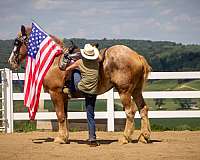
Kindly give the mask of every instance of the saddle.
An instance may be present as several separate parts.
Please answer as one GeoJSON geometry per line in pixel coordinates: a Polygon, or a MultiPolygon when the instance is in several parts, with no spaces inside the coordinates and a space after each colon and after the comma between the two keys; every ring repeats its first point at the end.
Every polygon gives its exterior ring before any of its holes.
{"type": "Polygon", "coordinates": [[[81,58],[81,54],[79,49],[75,48],[68,47],[70,48],[66,49],[64,53],[61,57],[59,63],[59,68],[64,71],[67,67],[68,66],[72,64],[76,61],[81,58]]]}
{"type": "MultiPolygon", "coordinates": [[[[76,86],[80,80],[80,71],[76,69],[72,72],[70,79],[65,81],[65,83],[63,89],[63,93],[69,94],[68,95],[68,97],[70,98],[74,97],[72,98],[82,97],[82,95],[80,95],[78,90],[76,86]],[[74,73],[76,73],[76,76],[77,77],[74,77],[74,73]],[[79,73],[79,76],[77,76],[78,75],[79,73]],[[78,78],[79,80],[77,80],[78,78]]],[[[61,56],[59,64],[59,68],[64,71],[67,67],[68,66],[69,66],[79,59],[81,59],[81,56],[80,49],[79,49],[76,47],[72,46],[65,50],[64,54],[61,56]]],[[[104,59],[107,48],[103,48],[105,49],[101,49],[100,52],[102,58],[100,63],[102,63],[104,59]]],[[[97,47],[98,47],[98,44],[95,43],[94,45],[97,47]]]]}
{"type": "MultiPolygon", "coordinates": [[[[63,55],[61,55],[61,57],[59,61],[59,66],[60,70],[65,71],[65,69],[76,61],[81,58],[81,54],[79,49],[74,47],[69,47],[69,48],[65,50],[63,55]]],[[[65,80],[65,83],[62,90],[64,94],[65,93],[68,94],[68,98],[76,97],[72,94],[73,91],[73,94],[76,93],[75,89],[74,85],[75,86],[73,78],[73,71],[70,78],[65,80]]]]}

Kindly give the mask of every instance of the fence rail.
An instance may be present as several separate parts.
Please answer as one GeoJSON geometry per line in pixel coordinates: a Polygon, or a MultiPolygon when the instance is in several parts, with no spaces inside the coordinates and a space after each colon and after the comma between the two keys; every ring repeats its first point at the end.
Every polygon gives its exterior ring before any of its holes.
{"type": "Polygon", "coordinates": [[[5,112],[5,100],[4,93],[5,87],[4,89],[5,85],[5,81],[4,77],[5,71],[4,69],[0,69],[1,80],[0,87],[1,85],[1,90],[2,92],[0,98],[1,103],[0,110],[0,131],[5,132],[6,128],[5,125],[6,121],[5,112]]]}
{"type": "MultiPolygon", "coordinates": [[[[29,120],[28,113],[13,113],[13,101],[19,100],[23,100],[25,94],[21,93],[14,93],[12,86],[13,80],[24,80],[24,73],[18,73],[20,74],[13,73],[9,69],[5,69],[7,82],[5,97],[6,95],[6,105],[7,121],[8,123],[7,128],[7,132],[9,133],[13,132],[13,120],[29,120]]],[[[107,119],[107,131],[114,131],[114,119],[127,117],[123,111],[114,111],[114,99],[119,99],[119,96],[117,92],[113,92],[113,88],[111,90],[102,95],[98,96],[97,99],[107,99],[107,111],[101,112],[95,112],[95,119],[107,119]]],[[[154,91],[152,92],[143,92],[144,98],[200,98],[200,91],[154,91]]],[[[148,79],[200,79],[200,72],[151,72],[148,79]]],[[[183,118],[200,117],[200,110],[196,111],[149,111],[149,118],[183,118]]],[[[38,112],[36,116],[36,120],[44,120],[57,119],[55,112],[38,112]]],[[[86,112],[69,112],[68,115],[69,119],[86,119],[86,112]]],[[[45,100],[50,100],[50,97],[48,93],[41,93],[40,99],[45,100]]],[[[138,111],[135,117],[138,118],[140,117],[138,111]]]]}

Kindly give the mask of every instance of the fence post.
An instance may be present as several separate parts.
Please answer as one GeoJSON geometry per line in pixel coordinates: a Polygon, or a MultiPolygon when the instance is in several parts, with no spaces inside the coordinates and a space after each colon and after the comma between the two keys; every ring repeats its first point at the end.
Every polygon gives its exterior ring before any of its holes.
{"type": "Polygon", "coordinates": [[[13,91],[12,87],[13,89],[12,83],[13,85],[12,80],[12,71],[7,68],[5,68],[5,75],[6,75],[5,79],[6,83],[5,88],[5,100],[6,108],[5,106],[6,112],[5,112],[6,114],[6,133],[12,133],[13,131],[13,91]]]}
{"type": "Polygon", "coordinates": [[[114,91],[112,88],[111,90],[107,92],[107,118],[108,116],[107,121],[107,131],[114,131],[114,91]]]}

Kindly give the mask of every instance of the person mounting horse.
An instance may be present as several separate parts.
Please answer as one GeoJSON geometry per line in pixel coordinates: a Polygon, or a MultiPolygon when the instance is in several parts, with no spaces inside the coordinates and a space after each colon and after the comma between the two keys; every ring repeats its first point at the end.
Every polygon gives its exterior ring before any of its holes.
{"type": "Polygon", "coordinates": [[[68,73],[74,70],[74,69],[79,68],[80,70],[81,77],[79,78],[80,80],[77,87],[85,98],[85,104],[86,108],[88,125],[89,133],[89,139],[88,139],[90,146],[95,146],[99,144],[96,141],[96,129],[94,117],[94,113],[96,98],[98,94],[97,90],[97,86],[99,78],[99,63],[102,59],[101,54],[100,56],[99,51],[96,46],[92,46],[91,44],[86,44],[83,50],[82,48],[81,51],[82,58],[78,60],[74,63],[66,68],[66,72],[68,73]]]}
{"type": "MultiPolygon", "coordinates": [[[[138,139],[138,141],[145,143],[149,143],[150,135],[151,130],[148,115],[148,107],[145,102],[142,95],[142,90],[151,68],[143,56],[140,55],[133,50],[126,46],[122,45],[114,45],[114,46],[107,48],[104,53],[103,60],[99,63],[98,80],[97,86],[95,90],[98,94],[102,94],[115,87],[119,94],[126,116],[126,123],[123,135],[119,140],[120,143],[125,144],[131,141],[131,136],[134,130],[134,117],[138,107],[139,112],[141,117],[141,133],[138,139]]],[[[43,86],[46,91],[50,94],[52,100],[56,111],[59,127],[59,132],[58,137],[55,138],[55,142],[62,143],[68,142],[69,134],[69,126],[67,122],[67,114],[68,94],[63,93],[63,89],[65,82],[68,77],[66,77],[66,71],[60,70],[59,65],[59,61],[63,55],[63,54],[55,57],[54,61],[46,74],[43,81],[43,86]]],[[[17,38],[20,43],[20,46],[15,42],[13,51],[9,59],[9,62],[12,68],[15,69],[19,67],[20,63],[24,60],[27,55],[27,46],[24,42],[23,38],[21,36],[17,38]]],[[[29,37],[32,28],[26,27],[22,27],[21,35],[26,35],[26,37],[29,37]]],[[[64,44],[56,38],[52,37],[58,45],[62,46],[64,44]]]]}

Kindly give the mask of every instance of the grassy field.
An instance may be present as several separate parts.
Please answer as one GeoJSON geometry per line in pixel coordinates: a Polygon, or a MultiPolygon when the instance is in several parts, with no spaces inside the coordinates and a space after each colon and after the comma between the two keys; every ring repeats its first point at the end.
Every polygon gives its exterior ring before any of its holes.
{"type": "MultiPolygon", "coordinates": [[[[178,110],[183,109],[181,110],[188,109],[200,109],[200,99],[146,99],[146,102],[148,106],[149,106],[151,111],[160,110],[178,110]]],[[[144,90],[146,91],[150,91],[177,90],[200,90],[200,80],[196,80],[183,82],[178,82],[178,80],[156,80],[152,81],[148,81],[147,85],[146,85],[144,90]]],[[[84,102],[84,100],[70,100],[69,103],[68,108],[69,106],[69,111],[85,111],[84,102]]],[[[16,112],[20,112],[27,111],[27,109],[23,107],[23,102],[21,101],[15,101],[14,104],[14,111],[16,112]]],[[[96,111],[106,111],[106,100],[97,100],[96,107],[96,111]]],[[[48,100],[45,100],[45,103],[44,108],[49,111],[54,111],[54,108],[52,102],[48,100]]],[[[122,105],[119,99],[115,99],[115,111],[122,111],[122,105]]],[[[14,88],[14,92],[23,92],[22,88],[18,87],[20,86],[15,85],[14,88]]]]}
{"type": "Polygon", "coordinates": [[[173,91],[178,90],[176,91],[183,90],[187,91],[194,90],[200,90],[200,80],[192,80],[184,82],[178,82],[178,80],[155,80],[151,81],[149,80],[144,89],[146,91],[171,91],[169,90],[173,91]]]}
{"type": "MultiPolygon", "coordinates": [[[[158,118],[160,119],[150,119],[151,129],[153,131],[166,131],[170,130],[177,131],[189,130],[191,131],[200,130],[200,118],[172,118],[168,119],[162,118],[158,118]]],[[[14,121],[14,131],[17,132],[24,132],[33,131],[37,130],[36,126],[37,122],[38,121],[14,121]]],[[[74,122],[71,120],[70,124],[72,123],[74,124],[73,127],[70,127],[70,131],[74,131],[87,130],[87,127],[83,127],[82,124],[87,122],[82,120],[81,122],[81,120],[74,122]],[[81,124],[81,128],[80,126],[81,124]]],[[[123,131],[124,129],[125,123],[125,119],[115,119],[115,131],[123,131]]],[[[106,120],[103,120],[102,119],[100,123],[99,120],[96,120],[97,128],[97,130],[102,131],[106,131],[106,120]],[[102,125],[102,121],[103,121],[103,124],[105,125],[102,125]],[[101,124],[99,127],[98,124],[101,124]]],[[[140,129],[140,119],[138,118],[136,119],[135,120],[135,127],[136,129],[140,129]]]]}
{"type": "MultiPolygon", "coordinates": [[[[150,108],[151,111],[158,110],[169,110],[200,109],[200,99],[146,99],[146,102],[150,108]],[[187,104],[185,106],[182,104],[187,104]],[[186,107],[189,106],[189,108],[186,107]]],[[[200,130],[200,118],[188,118],[186,119],[151,119],[151,124],[152,130],[200,130]]],[[[145,87],[144,91],[161,91],[168,90],[166,91],[173,90],[200,90],[200,80],[185,81],[181,82],[177,80],[152,80],[154,81],[149,81],[145,87]]],[[[36,121],[32,122],[26,121],[22,122],[18,121],[15,121],[15,131],[27,131],[36,129],[36,121]]],[[[84,100],[75,101],[74,99],[69,102],[69,111],[85,111],[84,100]]],[[[23,107],[23,101],[14,101],[14,112],[27,112],[27,108],[23,107]]],[[[106,100],[97,100],[95,111],[106,111],[107,103],[106,105],[106,100]]],[[[44,108],[49,111],[55,111],[51,101],[45,101],[44,108]]],[[[115,107],[115,111],[122,111],[122,106],[120,100],[116,99],[114,107],[115,107]]],[[[15,83],[14,86],[14,92],[23,92],[22,87],[19,87],[19,83],[15,83]]],[[[140,120],[136,118],[136,128],[139,128],[140,124],[140,120]]],[[[22,86],[22,81],[20,83],[22,86]]]]}

